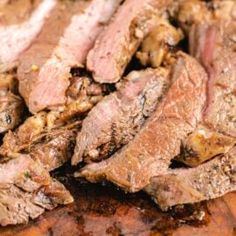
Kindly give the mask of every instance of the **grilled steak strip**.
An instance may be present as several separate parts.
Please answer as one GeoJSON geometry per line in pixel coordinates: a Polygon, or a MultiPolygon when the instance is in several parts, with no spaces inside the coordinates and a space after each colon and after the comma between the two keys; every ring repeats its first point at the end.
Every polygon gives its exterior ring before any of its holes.
{"type": "Polygon", "coordinates": [[[158,21],[157,16],[161,15],[171,1],[141,0],[127,0],[118,10],[114,17],[108,26],[100,35],[96,41],[94,48],[89,52],[87,60],[87,67],[93,74],[95,81],[102,83],[114,83],[120,80],[126,66],[141,43],[143,38],[158,21]]]}
{"type": "Polygon", "coordinates": [[[15,159],[13,159],[4,164],[0,164],[0,225],[5,226],[5,225],[14,224],[27,223],[29,219],[33,219],[37,217],[45,211],[45,209],[52,209],[59,204],[66,204],[71,203],[73,199],[69,192],[65,189],[63,185],[51,178],[48,172],[43,167],[40,162],[34,161],[27,155],[20,155],[15,159]]]}
{"type": "Polygon", "coordinates": [[[206,85],[207,77],[205,72],[196,60],[181,52],[177,54],[178,59],[172,71],[172,84],[166,95],[161,102],[156,110],[133,140],[117,153],[107,160],[97,164],[91,164],[83,169],[79,176],[83,176],[92,181],[98,181],[102,179],[106,179],[131,192],[137,191],[148,185],[151,177],[165,173],[167,170],[171,159],[179,153],[181,141],[186,138],[187,134],[193,131],[201,117],[206,98],[206,85]]]}
{"type": "Polygon", "coordinates": [[[19,57],[33,42],[40,32],[44,24],[46,19],[50,12],[56,4],[56,0],[43,0],[42,2],[32,14],[32,16],[26,21],[22,23],[8,26],[0,26],[0,42],[1,46],[0,55],[0,72],[3,72],[9,70],[15,66],[19,57]]]}
{"type": "Polygon", "coordinates": [[[132,71],[125,79],[125,80],[118,89],[118,91],[111,94],[106,97],[92,109],[83,122],[82,129],[78,134],[77,138],[77,142],[74,155],[72,161],[73,164],[77,164],[84,157],[87,162],[98,161],[109,156],[121,147],[129,142],[141,128],[145,121],[155,109],[158,103],[167,89],[170,83],[169,78],[169,73],[168,69],[160,68],[155,70],[149,69],[142,71],[132,71]]]}
{"type": "Polygon", "coordinates": [[[156,203],[164,210],[172,206],[179,204],[193,203],[201,201],[219,197],[229,192],[236,190],[236,148],[233,148],[230,152],[222,156],[219,156],[212,160],[195,168],[170,170],[164,175],[151,178],[151,184],[145,188],[145,191],[152,196],[156,203]]]}
{"type": "MultiPolygon", "coordinates": [[[[94,0],[86,4],[88,6],[81,8],[81,3],[74,3],[77,7],[79,13],[77,13],[71,17],[70,23],[66,28],[52,51],[51,55],[46,58],[44,58],[44,54],[39,53],[38,58],[43,56],[44,60],[43,64],[37,65],[37,58],[35,59],[36,63],[33,62],[36,66],[33,68],[32,76],[26,75],[25,74],[32,70],[32,62],[32,60],[28,66],[28,70],[23,60],[23,67],[19,69],[18,75],[20,80],[20,92],[25,99],[30,111],[35,113],[46,108],[64,104],[66,97],[66,91],[69,86],[70,68],[78,66],[82,66],[86,60],[87,53],[92,46],[97,36],[103,28],[103,25],[108,22],[108,21],[122,0],[94,0]]],[[[38,52],[39,48],[33,52],[38,52]]],[[[47,44],[47,41],[42,43],[47,44]]],[[[38,47],[42,48],[39,44],[38,47]]]]}
{"type": "MultiPolygon", "coordinates": [[[[190,50],[191,54],[197,58],[207,70],[209,78],[207,93],[208,97],[203,116],[200,126],[183,142],[183,153],[176,158],[191,166],[195,166],[217,155],[227,152],[236,142],[236,76],[235,78],[236,64],[235,55],[236,42],[232,39],[236,32],[236,18],[234,14],[236,7],[235,1],[216,1],[208,3],[212,5],[212,12],[208,9],[208,16],[204,23],[200,22],[196,19],[188,20],[191,14],[187,13],[187,6],[193,4],[187,1],[183,1],[180,10],[180,22],[192,22],[188,27],[190,50]],[[187,20],[185,21],[183,15],[187,20]]],[[[206,3],[198,2],[200,4],[199,11],[207,10],[206,3]]]]}

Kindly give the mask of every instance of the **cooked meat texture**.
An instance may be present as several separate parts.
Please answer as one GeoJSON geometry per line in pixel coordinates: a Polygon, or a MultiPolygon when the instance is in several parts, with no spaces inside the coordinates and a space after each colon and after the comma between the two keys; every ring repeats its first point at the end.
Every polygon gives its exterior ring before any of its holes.
{"type": "Polygon", "coordinates": [[[66,144],[61,147],[66,147],[72,143],[75,137],[74,131],[80,129],[81,124],[81,120],[88,111],[103,97],[103,93],[106,92],[106,88],[104,88],[98,84],[95,83],[90,79],[86,77],[73,77],[71,80],[71,85],[67,92],[67,104],[54,111],[44,112],[40,112],[26,119],[24,123],[17,128],[14,132],[8,132],[4,137],[3,144],[0,148],[0,154],[3,156],[9,156],[9,154],[23,152],[30,152],[35,145],[39,143],[43,143],[42,149],[46,148],[51,153],[46,155],[50,159],[49,163],[52,163],[54,169],[54,164],[52,152],[59,153],[54,156],[60,155],[54,159],[59,161],[58,163],[65,159],[68,160],[68,155],[66,155],[64,159],[60,153],[65,153],[68,151],[62,148],[62,151],[60,148],[56,151],[57,142],[66,144]],[[56,139],[58,134],[58,140],[56,139]]]}
{"type": "Polygon", "coordinates": [[[69,160],[70,160],[72,156],[77,133],[79,128],[75,126],[74,128],[70,129],[63,128],[57,129],[51,132],[46,136],[46,140],[48,140],[49,141],[40,142],[28,147],[29,148],[24,151],[26,152],[27,151],[32,158],[33,160],[37,160],[41,162],[46,170],[51,171],[61,166],[69,160]]]}
{"type": "Polygon", "coordinates": [[[150,185],[145,188],[145,191],[150,194],[159,206],[164,210],[172,206],[180,204],[193,203],[205,200],[207,200],[219,197],[229,192],[236,190],[236,148],[233,148],[230,152],[222,156],[219,156],[212,160],[195,168],[185,169],[181,169],[169,170],[169,172],[164,175],[153,177],[151,181],[150,185]]]}
{"type": "Polygon", "coordinates": [[[63,185],[51,178],[48,172],[43,167],[40,162],[34,161],[27,155],[19,155],[18,157],[0,165],[0,225],[5,226],[5,225],[27,223],[29,219],[33,219],[37,217],[47,209],[51,210],[58,205],[71,203],[73,199],[69,192],[65,189],[63,185]]]}
{"type": "Polygon", "coordinates": [[[75,151],[72,161],[74,165],[83,160],[83,156],[87,162],[98,161],[111,155],[118,149],[129,142],[141,128],[145,121],[155,109],[158,103],[167,89],[170,83],[169,78],[169,70],[162,68],[154,70],[150,69],[139,71],[134,71],[129,74],[116,92],[113,93],[104,98],[88,115],[83,122],[82,130],[78,133],[75,151]]]}
{"type": "Polygon", "coordinates": [[[171,25],[166,21],[163,20],[162,22],[160,21],[159,25],[158,25],[151,30],[149,34],[145,37],[141,45],[141,48],[136,54],[137,57],[144,66],[150,65],[154,68],[156,68],[160,66],[163,62],[167,64],[167,63],[171,64],[173,60],[174,55],[172,55],[172,51],[175,46],[179,43],[182,38],[183,40],[183,34],[181,30],[176,28],[171,25]]]}
{"type": "Polygon", "coordinates": [[[16,127],[20,122],[22,118],[22,114],[24,109],[24,105],[23,101],[21,97],[17,95],[17,88],[16,90],[17,85],[16,80],[13,75],[9,74],[0,74],[0,133],[2,133],[12,129],[16,127]]]}
{"type": "Polygon", "coordinates": [[[204,70],[196,60],[180,51],[177,55],[178,59],[173,68],[172,75],[172,83],[166,95],[161,102],[156,110],[144,125],[140,131],[131,142],[109,159],[99,163],[91,164],[84,168],[79,175],[85,177],[89,180],[94,182],[102,179],[106,179],[131,192],[138,191],[148,185],[151,177],[162,174],[166,172],[170,163],[170,160],[180,152],[181,140],[184,140],[188,134],[195,130],[197,124],[201,117],[202,111],[206,98],[206,88],[207,76],[204,70]]]}
{"type": "Polygon", "coordinates": [[[1,46],[0,55],[0,72],[3,72],[9,70],[16,65],[17,61],[19,57],[33,42],[40,32],[44,24],[46,19],[50,12],[56,4],[56,0],[43,0],[41,4],[34,10],[30,18],[24,22],[19,24],[16,24],[8,26],[0,26],[0,42],[1,46]]]}
{"type": "Polygon", "coordinates": [[[204,66],[208,72],[209,80],[207,91],[208,98],[201,123],[201,128],[195,131],[184,141],[182,153],[178,158],[191,166],[200,164],[216,155],[227,152],[236,142],[236,86],[235,79],[236,64],[235,57],[236,41],[231,39],[236,32],[236,18],[233,18],[233,10],[236,6],[235,1],[213,1],[213,7],[212,18],[208,19],[204,24],[196,22],[190,27],[190,39],[189,41],[191,54],[195,56],[204,66]]]}
{"type": "MultiPolygon", "coordinates": [[[[49,108],[64,104],[66,97],[66,91],[69,86],[70,71],[72,67],[83,66],[88,52],[92,47],[97,36],[101,31],[119,5],[122,0],[94,0],[90,2],[81,2],[70,3],[71,7],[66,11],[73,7],[74,8],[70,13],[70,22],[64,28],[64,32],[56,32],[57,41],[50,45],[50,41],[45,38],[30,49],[21,60],[21,64],[18,71],[18,74],[20,82],[20,93],[24,98],[31,112],[35,113],[46,108],[49,108]],[[47,50],[52,52],[48,54],[47,50]],[[76,10],[76,14],[72,14],[76,10]]],[[[66,21],[61,24],[61,18],[65,16],[60,14],[60,20],[56,19],[56,24],[51,24],[51,31],[56,27],[63,27],[60,25],[68,21],[67,17],[62,21],[66,21]]],[[[54,14],[59,15],[60,9],[54,14]]]]}
{"type": "Polygon", "coordinates": [[[236,139],[232,137],[223,134],[208,128],[204,125],[199,125],[196,130],[192,133],[183,141],[181,149],[181,153],[175,159],[184,163],[192,167],[197,166],[206,161],[218,155],[226,153],[235,145],[236,139]]]}
{"type": "Polygon", "coordinates": [[[8,159],[13,158],[19,154],[17,153],[28,153],[34,161],[35,160],[40,161],[46,170],[50,171],[55,169],[61,166],[71,158],[75,143],[76,135],[80,127],[80,123],[79,121],[66,125],[59,127],[50,128],[46,126],[46,114],[40,114],[37,116],[31,117],[14,132],[9,132],[4,136],[3,144],[0,148],[0,153],[3,158],[8,159]]]}
{"type": "Polygon", "coordinates": [[[94,48],[89,52],[87,60],[87,67],[93,74],[95,81],[102,83],[114,83],[120,80],[125,68],[145,36],[158,21],[158,18],[163,12],[171,1],[171,0],[164,1],[164,0],[159,1],[153,0],[127,0],[118,10],[114,17],[108,26],[100,35],[96,41],[94,48]]]}

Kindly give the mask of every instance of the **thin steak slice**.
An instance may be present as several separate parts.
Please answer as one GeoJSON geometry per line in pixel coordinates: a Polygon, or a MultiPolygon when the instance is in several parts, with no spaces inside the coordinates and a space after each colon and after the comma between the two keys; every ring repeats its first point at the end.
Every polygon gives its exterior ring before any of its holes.
{"type": "Polygon", "coordinates": [[[94,48],[89,52],[87,60],[87,66],[90,71],[92,71],[95,81],[102,83],[115,83],[121,78],[126,66],[139,46],[145,36],[158,21],[157,17],[161,15],[171,1],[171,0],[162,1],[150,0],[127,0],[118,10],[114,17],[108,26],[101,34],[96,41],[94,48]]]}
{"type": "Polygon", "coordinates": [[[145,191],[150,194],[158,205],[164,210],[172,206],[180,204],[193,203],[205,200],[207,200],[219,197],[229,192],[236,190],[236,148],[233,148],[230,152],[222,156],[219,156],[212,160],[195,168],[170,170],[164,175],[153,177],[151,181],[150,185],[145,188],[145,191]]]}
{"type": "Polygon", "coordinates": [[[145,121],[151,114],[155,110],[156,106],[169,86],[169,73],[168,69],[160,68],[158,69],[148,69],[141,71],[134,71],[129,74],[122,83],[118,90],[104,98],[88,115],[83,122],[82,129],[78,134],[77,138],[77,142],[74,155],[72,161],[74,165],[83,160],[83,156],[87,162],[98,161],[107,157],[114,153],[118,149],[129,142],[141,128],[145,121]]]}
{"type": "Polygon", "coordinates": [[[71,203],[73,199],[69,192],[65,189],[63,185],[51,178],[48,172],[43,167],[40,162],[32,160],[29,155],[19,155],[18,157],[0,165],[0,225],[5,226],[5,225],[27,223],[29,219],[33,219],[37,217],[47,209],[50,210],[61,204],[66,204],[71,203]]]}
{"type": "Polygon", "coordinates": [[[205,72],[198,62],[191,57],[183,53],[179,52],[177,55],[178,59],[172,71],[172,83],[166,95],[161,102],[156,110],[133,140],[117,153],[107,160],[100,163],[91,164],[83,169],[79,176],[83,176],[92,181],[97,181],[102,179],[106,179],[131,192],[140,190],[149,184],[151,176],[152,177],[166,172],[170,163],[170,160],[180,152],[180,148],[181,140],[185,139],[188,133],[192,132],[201,118],[203,108],[206,98],[206,87],[207,77],[205,72]]]}
{"type": "MultiPolygon", "coordinates": [[[[47,43],[47,35],[45,35],[45,39],[31,48],[21,60],[21,65],[18,72],[18,76],[20,81],[20,93],[24,98],[31,112],[35,113],[46,108],[64,104],[66,96],[66,91],[69,85],[70,69],[77,66],[83,66],[88,52],[92,47],[97,36],[101,31],[119,5],[122,0],[94,0],[90,2],[81,2],[69,3],[73,6],[74,4],[78,11],[71,16],[70,23],[65,27],[64,31],[61,35],[57,35],[58,41],[53,43],[53,49],[50,43],[51,39],[47,43]],[[48,55],[48,50],[52,52],[48,55]]],[[[55,25],[52,25],[52,30],[54,30],[55,25]]],[[[59,21],[57,27],[61,27],[59,21]]]]}
{"type": "Polygon", "coordinates": [[[43,0],[33,13],[31,17],[26,21],[20,24],[16,24],[8,26],[0,26],[0,42],[1,46],[0,55],[0,72],[3,72],[9,70],[15,66],[20,56],[33,42],[40,32],[44,24],[46,19],[56,4],[56,0],[43,0]]]}

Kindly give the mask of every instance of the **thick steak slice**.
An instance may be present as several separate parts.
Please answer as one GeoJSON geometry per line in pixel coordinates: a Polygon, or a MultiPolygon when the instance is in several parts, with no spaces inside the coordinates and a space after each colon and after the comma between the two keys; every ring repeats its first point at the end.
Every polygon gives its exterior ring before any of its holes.
{"type": "Polygon", "coordinates": [[[164,210],[165,210],[169,207],[179,204],[192,203],[219,197],[229,192],[236,190],[236,148],[233,148],[231,151],[223,156],[219,156],[212,160],[195,168],[170,170],[167,174],[161,176],[153,177],[151,181],[150,185],[145,188],[145,191],[150,194],[159,206],[164,210]]]}
{"type": "Polygon", "coordinates": [[[157,104],[161,99],[170,84],[169,77],[169,70],[162,68],[154,70],[150,69],[142,71],[133,71],[127,76],[118,91],[111,94],[104,98],[88,115],[83,122],[82,130],[78,133],[75,151],[72,161],[73,164],[77,164],[84,157],[87,162],[98,161],[109,156],[115,152],[116,150],[129,142],[141,128],[145,121],[155,109],[157,104]]]}
{"type": "Polygon", "coordinates": [[[8,26],[0,26],[0,42],[1,46],[0,55],[0,73],[8,70],[15,66],[19,57],[33,42],[40,32],[44,24],[46,19],[55,5],[57,0],[43,0],[33,13],[31,17],[26,21],[20,24],[16,24],[8,26]]]}
{"type": "Polygon", "coordinates": [[[222,153],[226,153],[236,142],[236,54],[234,51],[236,47],[236,43],[229,39],[236,33],[236,23],[227,24],[224,22],[218,25],[216,23],[208,25],[209,24],[197,24],[193,26],[190,35],[190,51],[205,67],[208,73],[209,78],[207,92],[207,101],[200,127],[192,133],[190,135],[184,142],[184,147],[182,155],[179,156],[181,160],[190,165],[190,166],[197,165],[204,161],[222,153]]]}
{"type": "Polygon", "coordinates": [[[132,141],[111,158],[98,164],[91,164],[84,168],[79,176],[85,176],[88,180],[97,181],[104,178],[131,192],[137,191],[148,185],[151,177],[161,174],[166,172],[170,163],[170,160],[180,152],[181,140],[185,139],[188,133],[192,132],[201,118],[203,108],[206,98],[206,87],[207,77],[205,72],[197,61],[184,53],[177,53],[178,59],[172,71],[172,85],[154,113],[152,115],[132,141]]]}
{"type": "Polygon", "coordinates": [[[40,162],[34,161],[27,155],[20,155],[15,159],[13,159],[4,164],[0,164],[0,225],[27,223],[29,219],[33,219],[37,217],[45,211],[45,209],[52,209],[59,204],[66,204],[71,203],[73,199],[69,192],[65,189],[63,185],[51,178],[48,172],[43,167],[40,162]]]}
{"type": "MultiPolygon", "coordinates": [[[[57,42],[53,44],[53,50],[46,40],[47,39],[31,48],[22,59],[18,74],[20,82],[20,92],[26,101],[30,111],[34,113],[49,107],[64,104],[66,98],[65,94],[69,84],[70,71],[71,67],[79,66],[83,66],[88,52],[91,48],[97,36],[101,31],[119,5],[122,0],[94,0],[88,3],[84,2],[73,3],[77,8],[77,12],[71,17],[69,25],[67,25],[63,33],[59,37],[57,42]],[[47,50],[51,50],[51,54],[47,56],[47,50]],[[85,6],[81,7],[81,5],[87,5],[85,6]],[[38,64],[38,59],[40,63],[38,64]]],[[[58,27],[60,27],[60,23],[59,21],[58,27]]]]}
{"type": "Polygon", "coordinates": [[[87,66],[90,71],[92,71],[94,79],[98,82],[103,83],[115,83],[120,79],[126,66],[141,43],[143,38],[158,21],[157,16],[161,15],[171,1],[171,0],[164,1],[164,0],[159,1],[153,0],[127,0],[118,10],[114,17],[106,29],[101,34],[96,41],[94,48],[89,52],[87,60],[87,66]]]}

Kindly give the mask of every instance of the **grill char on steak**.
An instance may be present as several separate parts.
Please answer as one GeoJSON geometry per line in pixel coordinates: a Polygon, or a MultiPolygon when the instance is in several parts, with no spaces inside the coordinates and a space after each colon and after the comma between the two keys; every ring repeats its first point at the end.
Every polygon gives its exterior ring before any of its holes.
{"type": "Polygon", "coordinates": [[[71,6],[65,6],[64,10],[60,7],[66,4],[61,2],[49,21],[54,22],[46,27],[37,41],[23,56],[20,61],[20,65],[18,69],[18,75],[20,83],[20,93],[24,98],[31,112],[34,113],[44,109],[64,104],[66,97],[66,91],[69,86],[70,71],[72,67],[83,66],[88,52],[92,46],[97,36],[101,31],[119,5],[122,0],[95,0],[87,2],[85,1],[80,1],[68,4],[71,6]],[[55,26],[60,28],[55,30],[55,26]],[[54,31],[53,35],[50,31],[54,31]],[[63,28],[64,32],[61,32],[63,28]]]}
{"type": "Polygon", "coordinates": [[[37,217],[47,209],[51,210],[59,204],[66,204],[71,203],[73,199],[69,192],[64,187],[64,186],[54,179],[51,178],[49,174],[38,161],[34,161],[29,155],[19,155],[18,157],[0,165],[0,225],[27,223],[29,219],[33,219],[37,217]]]}
{"type": "Polygon", "coordinates": [[[171,0],[164,1],[148,0],[127,0],[118,10],[110,23],[96,40],[94,48],[89,52],[87,60],[87,66],[90,71],[92,71],[94,80],[101,83],[114,83],[120,80],[125,68],[142,41],[144,37],[158,21],[157,18],[165,11],[167,6],[170,4],[171,0]]]}
{"type": "Polygon", "coordinates": [[[105,158],[130,141],[140,129],[145,121],[155,109],[157,104],[161,99],[169,85],[169,73],[168,69],[160,68],[158,69],[149,69],[142,71],[133,71],[127,76],[120,86],[117,91],[107,96],[90,112],[83,122],[82,129],[78,134],[77,138],[77,142],[74,155],[72,161],[73,164],[77,164],[84,157],[87,162],[98,161],[105,158]]]}
{"type": "Polygon", "coordinates": [[[106,179],[131,192],[140,190],[149,184],[150,178],[156,175],[162,174],[167,171],[171,159],[179,153],[180,149],[181,140],[185,139],[188,133],[192,132],[201,118],[203,108],[206,98],[206,87],[207,77],[205,72],[196,60],[181,52],[177,54],[178,59],[172,71],[172,83],[166,95],[160,103],[157,109],[147,121],[135,138],[131,141],[123,148],[109,159],[103,162],[91,164],[84,168],[79,175],[85,177],[91,181],[97,181],[102,179],[106,179]]]}
{"type": "Polygon", "coordinates": [[[11,69],[16,65],[19,58],[22,53],[31,45],[42,29],[47,18],[51,11],[54,7],[56,3],[56,0],[43,0],[40,4],[32,13],[31,17],[23,23],[10,25],[6,26],[0,24],[0,42],[1,46],[0,55],[0,73],[11,69]]]}

